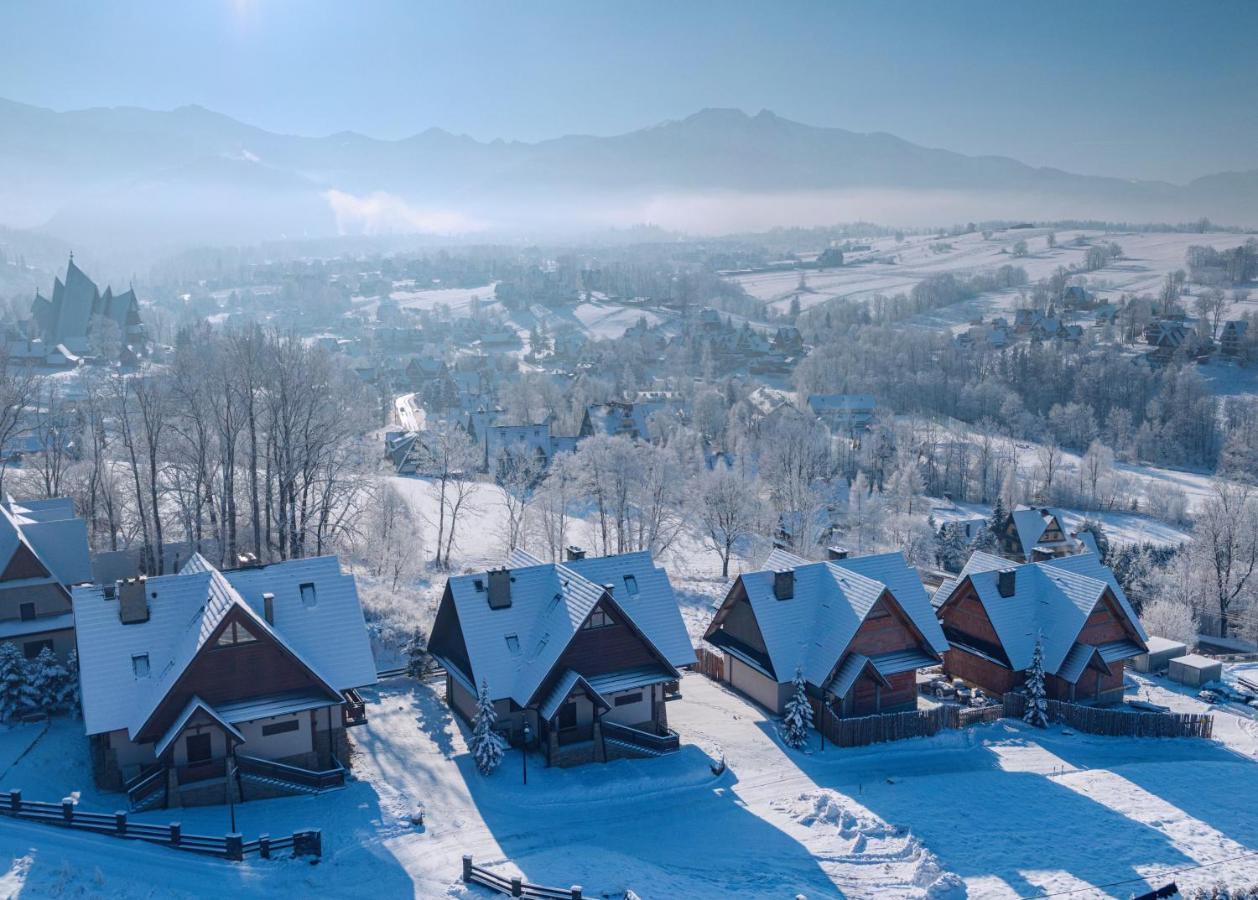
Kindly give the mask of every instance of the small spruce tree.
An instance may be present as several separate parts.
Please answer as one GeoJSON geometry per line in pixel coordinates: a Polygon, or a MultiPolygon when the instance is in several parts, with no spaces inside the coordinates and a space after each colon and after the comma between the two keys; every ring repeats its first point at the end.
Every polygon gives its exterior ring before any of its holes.
{"type": "Polygon", "coordinates": [[[81,711],[79,663],[78,664],[77,648],[72,648],[68,655],[65,668],[66,672],[66,679],[64,683],[60,703],[60,707],[78,717],[81,711]]]}
{"type": "Polygon", "coordinates": [[[801,668],[797,668],[793,682],[794,692],[791,698],[786,702],[782,726],[782,736],[785,743],[795,749],[801,749],[807,743],[809,730],[813,727],[813,712],[806,693],[806,684],[801,668]]]}
{"type": "Polygon", "coordinates": [[[992,545],[998,552],[1009,515],[1002,497],[998,495],[993,506],[992,513],[985,529],[992,545]]]}
{"type": "Polygon", "coordinates": [[[416,628],[406,647],[407,663],[406,671],[409,676],[416,678],[422,678],[427,671],[430,660],[428,653],[426,639],[421,629],[416,628]]]}
{"type": "Polygon", "coordinates": [[[1026,691],[1026,708],[1023,717],[1024,721],[1036,727],[1043,728],[1048,726],[1048,709],[1041,638],[1037,637],[1030,669],[1028,670],[1025,681],[1026,691]]]}
{"type": "Polygon", "coordinates": [[[477,702],[477,709],[473,724],[472,750],[476,765],[481,774],[486,775],[491,774],[501,762],[504,754],[501,739],[494,729],[498,717],[489,696],[486,682],[482,680],[477,702]]]}
{"type": "Polygon", "coordinates": [[[30,664],[29,669],[26,702],[30,708],[50,713],[61,711],[68,674],[49,647],[45,647],[30,664]]]}
{"type": "Polygon", "coordinates": [[[0,646],[0,720],[9,721],[22,711],[26,696],[27,675],[25,661],[15,645],[11,642],[2,642],[0,646]]]}

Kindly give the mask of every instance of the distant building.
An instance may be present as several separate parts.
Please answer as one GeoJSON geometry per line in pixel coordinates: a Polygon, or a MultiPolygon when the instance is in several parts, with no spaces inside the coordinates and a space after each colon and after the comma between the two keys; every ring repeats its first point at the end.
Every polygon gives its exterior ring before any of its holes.
{"type": "Polygon", "coordinates": [[[1245,340],[1248,333],[1249,321],[1243,320],[1230,320],[1226,322],[1223,328],[1220,340],[1220,347],[1222,355],[1232,357],[1237,357],[1243,354],[1245,340]]]}
{"type": "Polygon", "coordinates": [[[807,404],[814,414],[827,423],[833,430],[850,431],[867,429],[873,423],[877,408],[876,400],[871,395],[857,395],[835,394],[815,395],[807,397],[807,404]]]}
{"type": "Polygon", "coordinates": [[[143,351],[147,334],[140,318],[138,302],[133,289],[114,296],[110,287],[102,294],[95,283],[76,266],[71,258],[68,264],[65,283],[56,278],[51,300],[38,292],[30,310],[40,338],[49,346],[62,345],[75,354],[85,354],[92,348],[90,339],[97,320],[108,320],[116,326],[120,353],[124,355],[129,352],[138,355],[143,351]]]}

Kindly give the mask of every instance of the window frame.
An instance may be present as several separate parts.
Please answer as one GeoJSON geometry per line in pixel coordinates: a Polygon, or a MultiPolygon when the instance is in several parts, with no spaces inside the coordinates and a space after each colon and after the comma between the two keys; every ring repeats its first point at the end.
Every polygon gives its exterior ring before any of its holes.
{"type": "Polygon", "coordinates": [[[284,721],[263,724],[261,727],[261,733],[263,737],[268,737],[276,735],[299,731],[301,726],[300,720],[296,718],[292,718],[284,721]]]}
{"type": "Polygon", "coordinates": [[[213,761],[213,741],[211,732],[206,731],[189,734],[185,737],[185,754],[188,765],[198,765],[213,761]],[[205,750],[205,756],[193,757],[194,741],[198,742],[195,746],[199,747],[202,740],[204,740],[205,750]]]}

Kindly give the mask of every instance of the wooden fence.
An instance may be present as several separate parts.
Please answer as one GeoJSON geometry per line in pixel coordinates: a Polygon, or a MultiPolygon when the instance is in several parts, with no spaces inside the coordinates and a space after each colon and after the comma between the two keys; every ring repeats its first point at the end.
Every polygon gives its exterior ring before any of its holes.
{"type": "Polygon", "coordinates": [[[724,663],[723,656],[713,652],[705,647],[701,646],[696,649],[698,663],[695,670],[711,679],[718,681],[724,681],[724,663]]]}
{"type": "MultiPolygon", "coordinates": [[[[1062,724],[1082,732],[1111,736],[1146,737],[1194,737],[1208,739],[1212,737],[1213,717],[1208,714],[1190,714],[1130,711],[1098,707],[1091,707],[1054,700],[1048,700],[1048,717],[1051,722],[1062,724]]],[[[1004,716],[1021,719],[1026,707],[1025,695],[1010,693],[1003,697],[1004,716]]]]}
{"type": "Polygon", "coordinates": [[[508,896],[530,898],[534,900],[583,900],[582,887],[575,885],[567,889],[530,884],[517,877],[507,878],[475,865],[471,855],[464,855],[462,861],[462,881],[467,884],[476,883],[508,896]]]}
{"type": "Polygon", "coordinates": [[[310,855],[321,857],[321,831],[317,829],[295,832],[289,836],[274,838],[264,834],[254,841],[245,841],[239,833],[220,836],[185,834],[179,822],[162,825],[133,822],[129,820],[127,812],[119,811],[111,814],[80,811],[72,797],[57,803],[23,800],[21,790],[9,790],[6,799],[0,800],[0,814],[30,821],[163,845],[177,849],[241,861],[248,853],[258,853],[261,858],[270,858],[274,852],[291,849],[294,856],[310,855]]]}

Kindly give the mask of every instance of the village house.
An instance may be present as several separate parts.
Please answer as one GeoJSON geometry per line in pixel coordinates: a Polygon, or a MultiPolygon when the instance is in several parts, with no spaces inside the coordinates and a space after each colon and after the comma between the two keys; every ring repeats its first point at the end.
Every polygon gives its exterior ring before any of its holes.
{"type": "Polygon", "coordinates": [[[469,723],[475,719],[478,693],[483,684],[498,715],[498,726],[511,745],[540,748],[549,765],[570,765],[622,756],[651,756],[677,749],[677,735],[668,728],[666,708],[667,690],[696,659],[667,574],[644,552],[589,559],[573,547],[564,563],[545,563],[517,549],[503,568],[448,578],[433,627],[428,650],[446,669],[446,700],[469,723]]]}
{"type": "Polygon", "coordinates": [[[671,402],[663,400],[649,400],[640,402],[611,401],[588,406],[584,413],[577,437],[581,439],[597,434],[622,435],[646,442],[653,440],[652,417],[658,414],[662,415],[675,411],[671,402]]]}
{"type": "Polygon", "coordinates": [[[1220,339],[1220,351],[1222,355],[1230,357],[1240,357],[1244,352],[1244,346],[1249,324],[1247,320],[1228,320],[1223,327],[1220,339]]]}
{"type": "Polygon", "coordinates": [[[807,404],[811,411],[820,418],[836,433],[846,433],[869,428],[873,423],[877,410],[876,400],[870,395],[825,394],[807,396],[807,404]]]}
{"type": "Polygon", "coordinates": [[[8,497],[0,505],[0,639],[15,643],[27,660],[34,660],[44,648],[51,649],[63,663],[75,645],[74,621],[70,592],[74,585],[93,581],[86,523],[75,515],[72,499],[66,498],[16,502],[8,497]]]}
{"type": "Polygon", "coordinates": [[[173,807],[314,790],[342,783],[349,758],[346,728],[366,721],[364,707],[355,690],[376,683],[376,670],[353,576],[342,572],[336,557],[320,557],[221,571],[199,555],[194,555],[177,574],[134,579],[105,586],[77,587],[72,595],[80,661],[83,715],[97,784],[106,789],[126,789],[135,809],[162,803],[173,807]]]}
{"type": "Polygon", "coordinates": [[[1067,530],[1065,514],[1059,509],[1046,507],[1036,508],[1020,506],[1009,513],[1000,536],[1000,550],[1002,555],[1019,562],[1036,561],[1047,558],[1081,553],[1085,547],[1076,536],[1067,530]]]}
{"type": "Polygon", "coordinates": [[[916,671],[939,663],[948,646],[917,573],[899,553],[811,562],[781,550],[772,551],[762,571],[740,574],[705,632],[704,639],[724,656],[724,680],[775,714],[781,714],[792,693],[796,671],[802,672],[810,696],[821,699],[836,716],[858,716],[916,708],[917,700],[916,671]]]}
{"type": "Polygon", "coordinates": [[[1116,579],[1096,554],[1088,553],[1017,565],[997,556],[976,551],[958,576],[942,583],[932,600],[951,649],[944,654],[946,676],[963,678],[996,697],[1022,686],[1038,640],[1041,646],[1048,696],[1057,700],[1113,703],[1122,701],[1124,662],[1147,651],[1148,638],[1116,579]]]}

